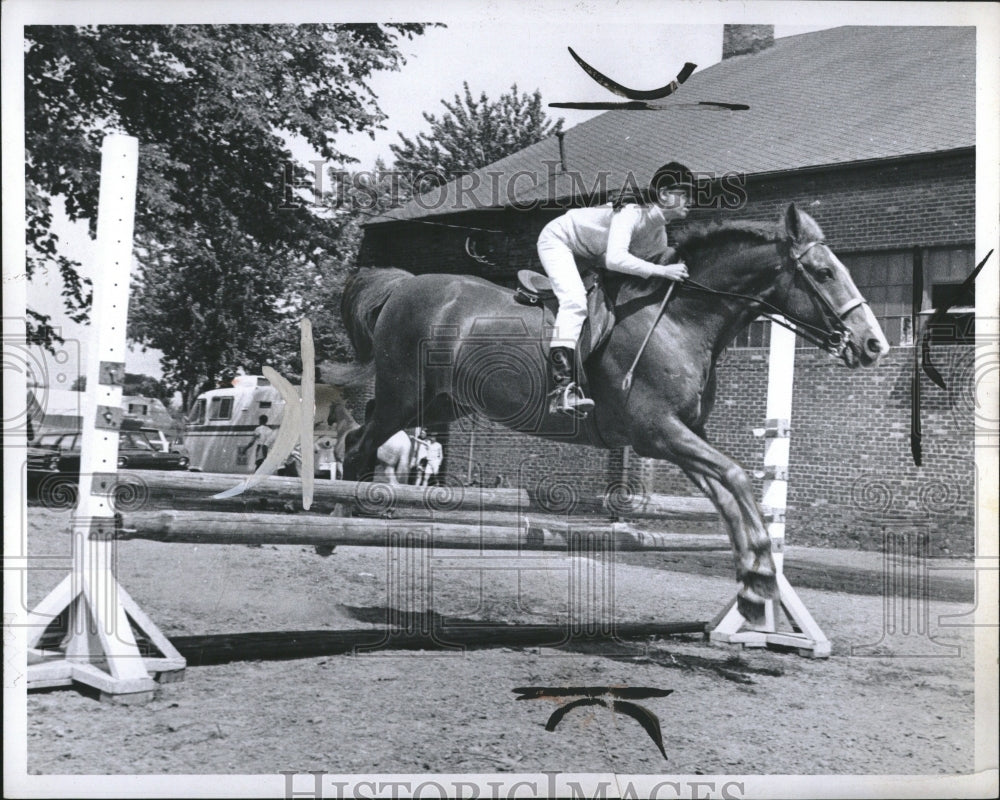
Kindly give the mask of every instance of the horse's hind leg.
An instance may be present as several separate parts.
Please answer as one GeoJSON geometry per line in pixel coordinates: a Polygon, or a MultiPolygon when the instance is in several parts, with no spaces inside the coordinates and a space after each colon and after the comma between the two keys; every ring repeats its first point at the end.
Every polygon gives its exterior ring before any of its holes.
{"type": "Polygon", "coordinates": [[[379,380],[376,380],[375,399],[368,401],[364,426],[356,432],[357,438],[348,437],[347,448],[344,463],[344,480],[372,480],[379,461],[378,454],[379,448],[398,432],[413,425],[416,417],[416,404],[415,400],[403,401],[402,396],[409,396],[402,392],[394,392],[390,395],[380,394],[379,380]]]}
{"type": "Polygon", "coordinates": [[[345,455],[342,470],[344,480],[362,480],[373,475],[377,462],[376,454],[378,445],[371,446],[370,422],[366,422],[363,426],[347,434],[345,455]]]}

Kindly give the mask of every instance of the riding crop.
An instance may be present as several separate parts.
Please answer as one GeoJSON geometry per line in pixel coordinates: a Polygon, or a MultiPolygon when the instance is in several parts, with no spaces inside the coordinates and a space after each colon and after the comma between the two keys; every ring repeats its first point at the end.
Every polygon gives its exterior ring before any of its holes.
{"type": "Polygon", "coordinates": [[[676,282],[672,282],[666,291],[665,295],[656,315],[640,346],[633,362],[625,376],[622,383],[622,391],[629,392],[632,383],[633,374],[639,360],[668,302],[677,284],[676,282]]]}

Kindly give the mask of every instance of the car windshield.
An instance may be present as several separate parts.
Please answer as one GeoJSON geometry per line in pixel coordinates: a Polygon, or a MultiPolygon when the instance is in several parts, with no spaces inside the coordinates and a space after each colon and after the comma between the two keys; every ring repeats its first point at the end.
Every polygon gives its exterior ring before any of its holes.
{"type": "Polygon", "coordinates": [[[205,423],[206,411],[206,400],[203,398],[197,400],[195,405],[188,417],[188,421],[192,424],[197,425],[201,425],[205,423]]]}
{"type": "Polygon", "coordinates": [[[134,432],[128,433],[121,433],[119,443],[120,447],[132,449],[143,450],[149,451],[154,450],[153,446],[143,434],[134,432]]]}

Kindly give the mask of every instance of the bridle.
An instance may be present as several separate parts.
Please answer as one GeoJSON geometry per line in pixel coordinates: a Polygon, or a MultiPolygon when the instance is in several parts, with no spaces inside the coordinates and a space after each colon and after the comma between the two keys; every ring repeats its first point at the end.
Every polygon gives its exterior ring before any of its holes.
{"type": "Polygon", "coordinates": [[[821,245],[827,248],[826,243],[818,240],[808,244],[797,253],[793,250],[791,254],[794,260],[794,268],[804,279],[810,290],[811,299],[819,308],[831,330],[825,337],[825,341],[820,345],[833,352],[832,348],[836,348],[835,355],[841,356],[851,337],[850,331],[844,323],[845,317],[857,307],[868,304],[865,299],[859,292],[836,308],[822,288],[809,273],[802,261],[803,257],[814,247],[821,245]]]}
{"type": "MultiPolygon", "coordinates": [[[[746,300],[766,308],[763,314],[773,322],[787,328],[813,344],[839,358],[843,356],[851,339],[851,332],[844,322],[845,317],[852,311],[862,305],[867,305],[865,298],[859,293],[836,308],[827,294],[809,273],[801,259],[816,246],[827,246],[822,240],[816,240],[807,244],[798,251],[790,250],[795,272],[804,278],[810,298],[822,315],[828,329],[821,328],[791,315],[769,302],[758,297],[715,289],[688,279],[683,282],[683,286],[707,293],[746,300]]],[[[786,269],[782,263],[778,270],[786,269]]]]}

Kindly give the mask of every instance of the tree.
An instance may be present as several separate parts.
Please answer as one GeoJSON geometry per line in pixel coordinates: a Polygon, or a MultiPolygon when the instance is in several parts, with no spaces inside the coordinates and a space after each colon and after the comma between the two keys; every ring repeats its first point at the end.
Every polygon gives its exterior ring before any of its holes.
{"type": "Polygon", "coordinates": [[[456,94],[453,102],[441,101],[448,112],[439,118],[424,111],[423,117],[430,126],[430,133],[420,132],[412,141],[399,131],[402,144],[391,144],[390,148],[395,158],[395,168],[410,177],[405,183],[414,191],[419,192],[484,167],[561,131],[564,120],[550,121],[543,108],[540,92],[518,94],[516,83],[496,101],[490,101],[484,91],[474,100],[467,83],[463,83],[464,98],[456,94]]]}
{"type": "MultiPolygon", "coordinates": [[[[28,273],[55,265],[63,277],[66,309],[80,321],[86,318],[90,289],[73,262],[58,253],[59,243],[50,230],[53,201],[61,196],[71,220],[86,219],[95,232],[101,140],[106,130],[121,130],[140,139],[135,251],[140,269],[130,308],[129,338],[164,351],[164,375],[189,397],[194,388],[226,366],[273,358],[260,348],[261,332],[287,323],[294,308],[295,278],[301,271],[328,261],[341,227],[317,216],[308,205],[289,203],[284,179],[305,180],[306,170],[294,162],[285,137],[299,136],[327,161],[350,162],[335,146],[336,133],[380,129],[384,118],[366,81],[376,70],[397,69],[404,63],[397,41],[423,33],[424,25],[316,25],[246,25],[30,27],[25,30],[25,97],[28,273]]],[[[34,308],[29,311],[28,340],[49,346],[56,340],[47,315],[34,308]]]]}
{"type": "Polygon", "coordinates": [[[148,375],[126,372],[122,384],[122,395],[149,397],[158,399],[168,407],[173,397],[173,390],[165,383],[148,375]]]}
{"type": "MultiPolygon", "coordinates": [[[[355,272],[365,222],[399,204],[398,175],[378,157],[373,169],[349,172],[331,176],[330,186],[335,187],[324,199],[326,219],[338,229],[335,246],[327,253],[324,262],[315,265],[302,263],[299,267],[297,283],[299,290],[295,306],[297,317],[307,317],[311,320],[317,353],[322,353],[325,361],[353,361],[354,353],[340,315],[340,302],[344,284],[351,273],[355,272]]],[[[273,351],[293,352],[296,356],[289,367],[291,372],[300,372],[301,364],[297,361],[299,329],[286,327],[271,330],[271,336],[287,338],[284,346],[276,345],[269,347],[273,351]]]]}

